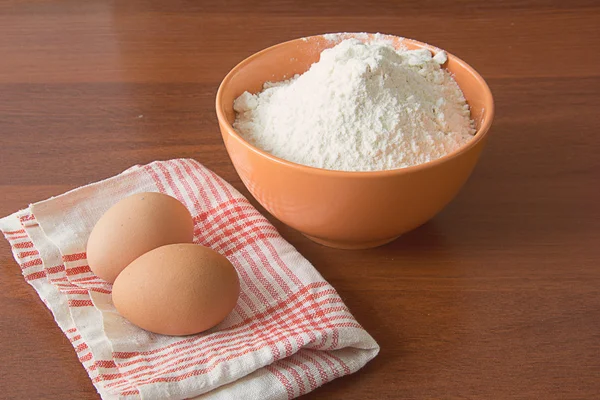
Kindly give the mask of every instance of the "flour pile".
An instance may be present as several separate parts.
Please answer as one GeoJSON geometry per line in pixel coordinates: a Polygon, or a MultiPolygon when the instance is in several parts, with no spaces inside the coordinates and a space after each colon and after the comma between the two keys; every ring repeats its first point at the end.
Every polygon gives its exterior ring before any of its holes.
{"type": "Polygon", "coordinates": [[[440,66],[448,59],[442,50],[434,55],[427,49],[416,50],[396,49],[387,41],[364,43],[356,39],[347,39],[321,53],[320,60],[312,65],[308,71],[287,81],[265,83],[263,91],[255,95],[245,92],[234,101],[234,110],[238,113],[233,127],[249,142],[275,156],[297,163],[330,170],[365,171],[387,170],[421,164],[441,157],[461,147],[471,139],[475,132],[469,109],[462,92],[449,73],[440,66]]]}

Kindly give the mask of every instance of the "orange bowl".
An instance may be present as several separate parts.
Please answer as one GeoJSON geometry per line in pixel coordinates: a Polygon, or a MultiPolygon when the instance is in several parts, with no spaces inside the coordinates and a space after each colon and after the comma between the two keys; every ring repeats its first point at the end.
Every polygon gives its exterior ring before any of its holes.
{"type": "MultiPolygon", "coordinates": [[[[222,81],[216,96],[216,110],[223,139],[233,165],[247,188],[262,206],[274,216],[318,243],[336,248],[355,249],[375,247],[391,241],[428,221],[454,198],[473,170],[481,152],[494,115],[494,103],[489,87],[478,73],[462,60],[450,54],[445,68],[451,72],[465,95],[477,128],[476,136],[463,147],[452,153],[430,162],[410,167],[385,171],[349,172],[322,169],[301,165],[281,159],[251,145],[236,132],[232,125],[235,119],[233,101],[245,91],[256,93],[262,90],[263,84],[268,81],[280,81],[307,71],[311,65],[319,60],[320,52],[337,44],[319,35],[279,44],[256,53],[235,66],[222,81]]],[[[401,43],[409,49],[426,48],[435,51],[439,49],[421,42],[386,35],[397,47],[401,43]]],[[[347,34],[363,40],[372,40],[374,35],[347,34]]]]}

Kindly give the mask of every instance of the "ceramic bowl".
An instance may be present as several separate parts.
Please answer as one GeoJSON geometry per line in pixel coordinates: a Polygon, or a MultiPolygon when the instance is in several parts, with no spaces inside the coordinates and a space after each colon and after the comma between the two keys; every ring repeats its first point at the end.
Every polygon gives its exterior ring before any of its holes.
{"type": "MultiPolygon", "coordinates": [[[[222,81],[216,97],[216,111],[223,140],[235,169],[250,192],[265,209],[282,222],[296,229],[317,243],[337,248],[350,249],[370,248],[384,244],[425,223],[439,212],[455,197],[474,169],[484,145],[494,114],[494,103],[489,87],[479,74],[465,62],[450,54],[444,67],[451,72],[465,95],[477,128],[476,136],[463,147],[454,152],[436,160],[415,166],[392,170],[368,172],[348,172],[328,170],[301,165],[278,158],[251,145],[236,132],[232,125],[235,119],[233,101],[245,91],[256,93],[261,91],[265,82],[283,80],[304,72],[318,59],[321,51],[337,43],[322,36],[313,36],[279,44],[256,53],[235,66],[222,81]]],[[[388,36],[396,46],[402,44],[410,49],[427,48],[435,52],[440,49],[418,41],[388,36]]],[[[363,40],[372,40],[373,35],[347,34],[363,40]]]]}

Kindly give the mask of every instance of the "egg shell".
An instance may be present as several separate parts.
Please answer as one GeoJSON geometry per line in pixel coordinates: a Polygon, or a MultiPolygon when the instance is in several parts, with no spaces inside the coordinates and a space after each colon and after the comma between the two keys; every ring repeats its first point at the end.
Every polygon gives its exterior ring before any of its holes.
{"type": "Polygon", "coordinates": [[[193,239],[193,220],[187,208],[175,198],[161,193],[143,192],[124,198],[109,209],[99,220],[94,227],[89,237],[87,245],[87,258],[90,268],[96,275],[105,280],[112,283],[126,266],[140,256],[149,251],[164,245],[178,243],[191,243],[193,239]]]}
{"type": "Polygon", "coordinates": [[[226,258],[209,248],[194,244],[174,244],[157,248],[141,256],[124,269],[114,282],[112,294],[113,303],[120,314],[134,324],[151,332],[168,335],[187,335],[202,332],[220,323],[235,307],[240,291],[239,280],[236,270],[226,258]]]}

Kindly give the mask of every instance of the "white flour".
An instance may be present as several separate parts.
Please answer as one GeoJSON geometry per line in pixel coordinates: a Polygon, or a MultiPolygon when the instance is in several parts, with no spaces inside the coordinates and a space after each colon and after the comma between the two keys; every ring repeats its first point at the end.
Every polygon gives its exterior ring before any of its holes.
{"type": "Polygon", "coordinates": [[[320,59],[304,74],[283,82],[265,83],[263,91],[255,95],[246,92],[234,101],[234,109],[238,114],[233,127],[250,143],[278,157],[301,164],[333,170],[358,171],[386,170],[414,165],[433,160],[459,148],[472,138],[475,131],[468,106],[460,89],[449,73],[440,67],[446,60],[445,52],[439,52],[433,57],[429,50],[396,50],[387,42],[381,41],[365,44],[355,39],[348,39],[322,52],[320,59]]]}

